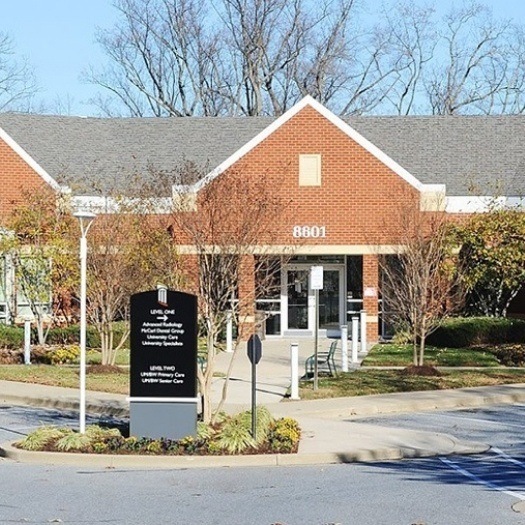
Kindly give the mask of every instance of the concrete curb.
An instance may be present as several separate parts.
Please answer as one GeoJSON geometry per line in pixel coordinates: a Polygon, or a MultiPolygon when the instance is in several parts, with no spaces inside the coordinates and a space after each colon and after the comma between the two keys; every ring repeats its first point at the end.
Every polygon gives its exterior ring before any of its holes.
{"type": "Polygon", "coordinates": [[[0,456],[17,462],[35,464],[69,466],[90,468],[169,469],[236,467],[304,466],[327,464],[342,464],[356,462],[374,462],[398,460],[406,458],[430,457],[438,455],[473,454],[485,452],[491,447],[487,445],[474,443],[462,443],[449,436],[452,445],[449,451],[437,451],[399,447],[390,447],[356,450],[345,452],[294,454],[280,454],[233,456],[157,456],[115,455],[45,452],[24,451],[14,447],[10,442],[0,445],[0,456]]]}
{"type": "MultiPolygon", "coordinates": [[[[6,404],[32,406],[43,408],[50,408],[73,411],[78,411],[79,407],[79,401],[66,397],[42,397],[11,393],[2,393],[0,396],[0,404],[6,404]]],[[[116,400],[92,401],[88,399],[86,403],[86,412],[89,414],[104,415],[102,416],[120,418],[129,416],[129,407],[116,400]]]]}
{"type": "Polygon", "coordinates": [[[371,416],[454,409],[471,408],[502,404],[525,403],[525,384],[509,384],[496,387],[475,387],[434,391],[419,391],[388,394],[382,394],[349,398],[333,398],[329,400],[331,405],[327,407],[327,399],[308,401],[294,408],[294,401],[286,402],[275,406],[275,415],[311,416],[322,419],[356,419],[371,416]]]}
{"type": "MultiPolygon", "coordinates": [[[[434,391],[422,391],[372,395],[359,397],[312,400],[288,401],[271,404],[272,413],[277,416],[288,416],[292,417],[313,416],[323,419],[353,419],[371,416],[438,410],[470,408],[501,404],[525,403],[525,384],[510,384],[493,387],[475,387],[434,391]]],[[[13,392],[0,392],[0,404],[24,405],[65,410],[78,410],[78,400],[70,395],[52,397],[38,393],[29,394],[13,392]]],[[[99,393],[88,393],[86,409],[87,413],[112,417],[129,417],[129,407],[125,396],[99,393]]]]}

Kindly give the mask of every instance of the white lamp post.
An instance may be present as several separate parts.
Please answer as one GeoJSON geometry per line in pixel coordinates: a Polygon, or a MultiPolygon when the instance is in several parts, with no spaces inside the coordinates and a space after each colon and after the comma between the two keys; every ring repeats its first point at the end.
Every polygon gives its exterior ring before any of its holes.
{"type": "Polygon", "coordinates": [[[81,234],[80,245],[81,278],[80,301],[80,420],[79,427],[80,433],[85,433],[86,415],[86,303],[87,245],[87,240],[86,236],[91,225],[96,216],[95,214],[83,211],[74,213],[74,216],[79,219],[81,234]]]}

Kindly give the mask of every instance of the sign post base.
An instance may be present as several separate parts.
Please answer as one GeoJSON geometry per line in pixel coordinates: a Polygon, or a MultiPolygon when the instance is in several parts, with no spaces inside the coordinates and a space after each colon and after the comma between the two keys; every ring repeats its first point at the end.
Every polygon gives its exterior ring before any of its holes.
{"type": "Polygon", "coordinates": [[[130,399],[130,436],[141,437],[146,437],[154,439],[165,438],[174,440],[178,440],[188,436],[196,437],[197,429],[196,427],[198,399],[178,400],[166,400],[153,398],[148,400],[138,400],[130,399]]]}

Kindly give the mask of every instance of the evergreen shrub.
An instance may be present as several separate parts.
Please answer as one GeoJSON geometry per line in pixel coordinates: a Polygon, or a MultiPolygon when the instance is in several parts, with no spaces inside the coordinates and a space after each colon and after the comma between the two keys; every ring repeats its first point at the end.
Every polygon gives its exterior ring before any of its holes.
{"type": "Polygon", "coordinates": [[[447,320],[433,333],[427,339],[427,344],[439,347],[460,348],[465,348],[477,346],[525,342],[525,321],[520,319],[504,318],[474,317],[468,317],[466,318],[452,318],[447,320]]]}

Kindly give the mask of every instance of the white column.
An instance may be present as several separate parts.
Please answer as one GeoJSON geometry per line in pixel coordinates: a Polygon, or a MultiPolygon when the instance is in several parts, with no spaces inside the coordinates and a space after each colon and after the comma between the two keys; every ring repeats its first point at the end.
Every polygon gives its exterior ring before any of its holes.
{"type": "Polygon", "coordinates": [[[366,311],[361,309],[360,313],[361,339],[360,337],[361,347],[361,352],[366,354],[367,350],[367,318],[366,311]]]}
{"type": "Polygon", "coordinates": [[[291,392],[290,399],[295,400],[300,400],[299,391],[299,359],[298,344],[293,342],[290,347],[291,376],[291,392]]]}
{"type": "Polygon", "coordinates": [[[30,342],[31,334],[31,319],[27,318],[24,323],[24,364],[28,365],[31,364],[30,352],[31,346],[31,340],[30,342]]]}
{"type": "Polygon", "coordinates": [[[359,322],[359,318],[356,316],[352,316],[352,331],[351,335],[352,347],[352,363],[358,363],[358,342],[359,322]]]}
{"type": "Polygon", "coordinates": [[[343,324],[345,325],[341,325],[341,334],[342,368],[342,372],[348,372],[348,328],[347,324],[343,324]]]}

